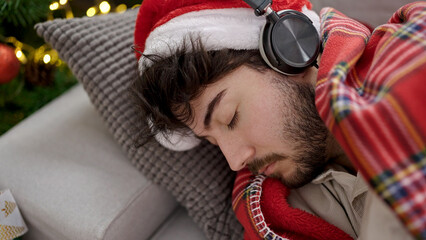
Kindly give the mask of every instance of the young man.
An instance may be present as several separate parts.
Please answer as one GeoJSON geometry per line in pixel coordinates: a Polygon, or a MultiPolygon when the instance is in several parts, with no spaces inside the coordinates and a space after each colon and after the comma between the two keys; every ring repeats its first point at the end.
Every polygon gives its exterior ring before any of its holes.
{"type": "MultiPolygon", "coordinates": [[[[332,9],[322,10],[321,34],[323,51],[319,60],[319,69],[311,67],[296,75],[284,75],[273,70],[266,64],[258,50],[259,34],[265,18],[255,17],[252,9],[242,1],[153,1],[145,0],[140,9],[135,32],[135,45],[144,54],[139,60],[140,79],[135,81],[133,91],[137,97],[149,123],[142,133],[142,137],[155,136],[160,141],[164,133],[193,134],[219,146],[233,171],[243,171],[246,167],[253,173],[279,179],[286,187],[295,188],[287,200],[292,206],[316,215],[343,230],[342,234],[361,239],[375,239],[379,236],[388,239],[407,239],[409,230],[416,238],[426,238],[426,210],[422,200],[426,193],[425,172],[420,169],[424,168],[426,127],[421,118],[426,114],[414,112],[423,105],[419,101],[423,89],[420,82],[425,72],[425,4],[421,2],[408,5],[397,12],[388,24],[377,29],[373,34],[364,26],[332,9]],[[393,208],[393,213],[370,191],[358,171],[362,173],[376,192],[393,208]],[[405,229],[395,216],[395,212],[405,225],[405,229]],[[376,226],[375,221],[384,221],[376,226]]],[[[315,26],[319,28],[319,19],[310,9],[310,3],[306,1],[274,1],[272,7],[276,10],[293,9],[307,13],[315,26]]],[[[179,138],[185,145],[171,146],[176,149],[192,147],[191,141],[179,138]]],[[[247,232],[250,226],[243,224],[247,232]]],[[[266,237],[272,230],[260,236],[266,237]]]]}

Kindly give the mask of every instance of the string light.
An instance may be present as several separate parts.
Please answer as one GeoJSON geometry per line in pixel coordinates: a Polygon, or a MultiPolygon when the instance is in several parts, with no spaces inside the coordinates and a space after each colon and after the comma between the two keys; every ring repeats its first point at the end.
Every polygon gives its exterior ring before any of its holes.
{"type": "Polygon", "coordinates": [[[17,49],[16,53],[16,57],[19,59],[20,58],[22,58],[23,54],[21,50],[17,49]]]}
{"type": "Polygon", "coordinates": [[[54,3],[50,4],[49,9],[53,11],[58,9],[59,7],[59,3],[57,2],[52,2],[54,3]]]}
{"type": "Polygon", "coordinates": [[[49,54],[45,54],[43,58],[43,62],[46,64],[48,64],[51,60],[51,56],[49,54]]]}
{"type": "MultiPolygon", "coordinates": [[[[18,59],[22,64],[26,64],[29,58],[39,62],[41,61],[47,64],[55,64],[59,66],[65,63],[59,59],[58,53],[45,44],[36,49],[29,45],[23,43],[19,41],[13,37],[5,37],[0,35],[0,40],[4,42],[9,43],[15,46],[15,54],[18,59]]],[[[49,7],[50,11],[54,11],[60,8],[60,5],[65,5],[65,13],[67,19],[74,18],[73,12],[68,4],[68,0],[60,0],[52,3],[49,7]]],[[[104,1],[99,4],[99,11],[103,14],[109,13],[111,9],[111,5],[107,2],[109,1],[104,1]]],[[[98,7],[91,7],[86,11],[86,15],[90,17],[95,16],[98,12],[98,7]]],[[[126,4],[120,4],[115,8],[115,12],[121,13],[127,10],[126,4]]],[[[140,4],[132,5],[132,9],[140,6],[140,4]]],[[[49,17],[53,19],[53,16],[51,12],[49,12],[49,17]]]]}
{"type": "Polygon", "coordinates": [[[89,8],[86,12],[86,15],[89,17],[93,17],[96,13],[97,11],[95,7],[93,7],[89,8]]]}
{"type": "Polygon", "coordinates": [[[15,54],[19,61],[24,64],[27,62],[27,59],[25,55],[19,47],[18,46],[15,50],[15,54]]]}
{"type": "MultiPolygon", "coordinates": [[[[98,5],[100,6],[94,6],[87,9],[86,14],[88,17],[92,17],[99,13],[104,14],[108,14],[111,10],[111,6],[109,2],[107,1],[103,1],[98,5]]],[[[69,4],[68,5],[69,0],[58,0],[60,1],[53,2],[48,8],[52,11],[58,10],[60,8],[65,8],[65,17],[68,19],[74,18],[74,15],[69,4]]],[[[120,4],[115,8],[115,12],[120,13],[124,13],[127,9],[127,8],[126,4],[120,4]]],[[[49,20],[53,20],[53,16],[51,12],[49,12],[48,19],[49,20]]],[[[131,10],[140,6],[140,4],[136,4],[131,7],[131,10]]]]}
{"type": "Polygon", "coordinates": [[[104,1],[100,3],[99,8],[101,12],[102,13],[104,14],[109,13],[109,12],[111,8],[110,4],[106,1],[104,1]]]}
{"type": "Polygon", "coordinates": [[[115,12],[121,13],[126,11],[127,10],[127,6],[125,4],[121,4],[117,6],[115,10],[117,11],[115,12]]]}

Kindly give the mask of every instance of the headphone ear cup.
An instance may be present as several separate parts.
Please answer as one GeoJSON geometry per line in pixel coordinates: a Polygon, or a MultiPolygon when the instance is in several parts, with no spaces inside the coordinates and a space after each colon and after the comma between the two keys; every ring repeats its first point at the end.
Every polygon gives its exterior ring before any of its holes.
{"type": "Polygon", "coordinates": [[[307,68],[315,64],[317,56],[318,56],[320,43],[318,34],[310,19],[302,13],[292,10],[285,10],[279,13],[279,21],[273,22],[268,19],[261,32],[259,40],[259,50],[264,60],[271,68],[280,73],[288,75],[293,75],[301,73],[307,68]],[[299,35],[295,36],[291,33],[299,33],[299,35]],[[306,41],[306,32],[308,35],[308,41],[306,41]],[[300,31],[295,31],[295,30],[303,29],[300,31]],[[283,24],[285,20],[287,24],[283,24]],[[299,47],[303,45],[303,49],[299,47]]]}
{"type": "Polygon", "coordinates": [[[278,72],[282,74],[286,74],[277,68],[279,64],[279,63],[275,57],[271,43],[271,38],[273,25],[274,24],[269,21],[267,21],[263,27],[259,38],[259,50],[262,57],[269,67],[278,72]]]}

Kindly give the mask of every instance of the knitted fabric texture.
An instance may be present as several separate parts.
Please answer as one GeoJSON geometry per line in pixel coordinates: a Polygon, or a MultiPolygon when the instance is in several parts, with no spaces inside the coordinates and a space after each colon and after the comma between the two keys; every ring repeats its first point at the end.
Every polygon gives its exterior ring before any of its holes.
{"type": "Polygon", "coordinates": [[[426,91],[425,79],[426,71],[426,2],[415,2],[400,8],[387,23],[376,28],[372,33],[360,23],[331,8],[321,9],[323,49],[318,75],[316,91],[316,105],[320,115],[353,163],[360,171],[379,196],[387,203],[403,222],[411,233],[418,239],[426,239],[426,206],[425,202],[426,190],[426,101],[424,95],[426,91]]]}
{"type": "Polygon", "coordinates": [[[74,74],[83,85],[92,102],[112,134],[135,167],[148,178],[169,190],[182,205],[187,209],[189,214],[193,219],[203,230],[208,239],[241,239],[243,235],[242,227],[236,219],[231,207],[231,193],[235,174],[229,168],[219,149],[205,142],[193,150],[184,152],[174,152],[163,147],[155,141],[137,149],[133,147],[133,133],[132,128],[140,122],[127,93],[129,85],[137,76],[137,62],[132,48],[135,21],[138,9],[134,9],[120,14],[116,13],[88,18],[77,18],[66,20],[55,20],[35,25],[36,31],[41,36],[57,50],[61,58],[66,61],[74,74]]]}

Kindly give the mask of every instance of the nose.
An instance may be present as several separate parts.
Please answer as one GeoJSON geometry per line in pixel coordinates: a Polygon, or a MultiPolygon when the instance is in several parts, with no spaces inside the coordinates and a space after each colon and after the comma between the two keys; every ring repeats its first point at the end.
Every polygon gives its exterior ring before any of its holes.
{"type": "Polygon", "coordinates": [[[230,167],[233,171],[238,171],[244,168],[250,160],[254,158],[255,154],[255,148],[252,146],[243,142],[234,140],[231,139],[230,141],[218,142],[218,144],[228,163],[230,167]]]}

